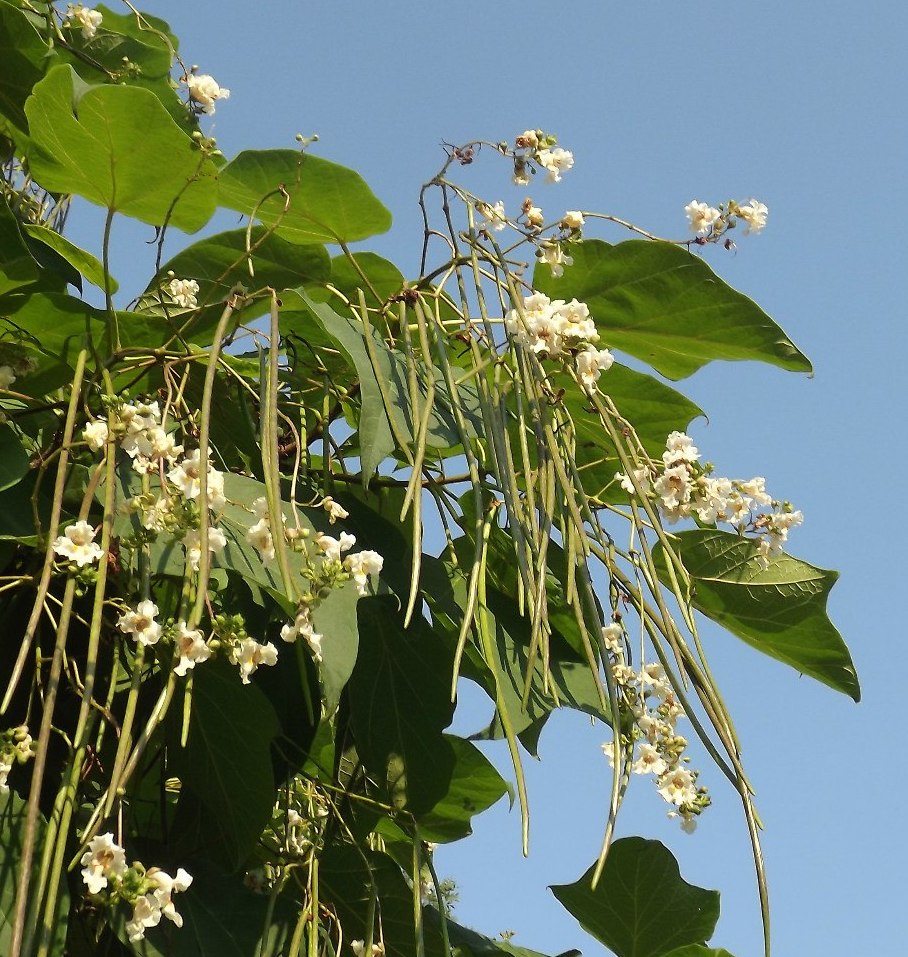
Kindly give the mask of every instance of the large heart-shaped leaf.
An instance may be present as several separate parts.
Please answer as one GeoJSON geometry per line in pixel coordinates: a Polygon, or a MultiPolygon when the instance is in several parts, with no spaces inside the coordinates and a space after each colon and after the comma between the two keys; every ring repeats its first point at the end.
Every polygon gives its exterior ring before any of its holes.
{"type": "Polygon", "coordinates": [[[593,866],[573,885],[553,885],[551,889],[556,897],[587,931],[621,957],[660,957],[681,946],[701,943],[711,937],[719,916],[719,893],[689,884],[681,878],[677,860],[661,842],[635,837],[616,840],[611,847],[600,879],[594,891],[592,887],[593,866]]]}
{"type": "MultiPolygon", "coordinates": [[[[279,291],[290,286],[328,281],[331,270],[329,258],[323,246],[312,244],[303,246],[288,242],[264,227],[256,226],[250,231],[238,229],[207,237],[187,247],[162,266],[157,276],[149,283],[140,306],[142,312],[164,318],[166,311],[172,323],[162,324],[162,334],[169,337],[171,326],[187,326],[184,335],[192,341],[201,344],[208,344],[226,300],[238,283],[251,290],[261,290],[270,287],[279,291]],[[203,307],[190,315],[171,303],[166,288],[172,276],[195,280],[199,285],[198,299],[203,307]]],[[[270,297],[261,295],[242,307],[242,321],[252,320],[269,309],[270,297]]]]}
{"type": "Polygon", "coordinates": [[[170,752],[174,771],[185,787],[201,800],[207,812],[205,818],[224,858],[234,869],[242,864],[254,846],[271,815],[275,793],[270,752],[271,743],[280,730],[274,710],[263,693],[253,684],[242,686],[237,670],[222,659],[216,659],[199,666],[194,672],[190,729],[186,748],[173,747],[170,752]]]}
{"type": "Polygon", "coordinates": [[[418,816],[432,810],[448,792],[455,763],[454,750],[442,733],[452,719],[454,707],[450,693],[453,657],[449,644],[433,632],[423,619],[415,619],[405,631],[394,600],[372,598],[359,602],[359,654],[349,687],[350,714],[358,753],[364,764],[385,787],[392,803],[418,816]]]}
{"type": "Polygon", "coordinates": [[[391,227],[391,216],[357,172],[318,157],[291,150],[243,151],[221,171],[219,204],[251,216],[269,226],[276,226],[280,237],[294,243],[349,243],[385,232],[391,227]]]}
{"type": "Polygon", "coordinates": [[[760,360],[789,370],[811,372],[811,364],[779,327],[754,302],[725,283],[702,259],[674,244],[636,240],[613,245],[589,239],[570,248],[574,261],[561,278],[553,278],[549,267],[539,263],[534,272],[534,288],[556,299],[578,299],[588,304],[601,337],[601,345],[620,350],[642,360],[670,379],[684,378],[712,360],[760,360]]]}
{"type": "Polygon", "coordinates": [[[44,188],[56,192],[75,193],[103,207],[157,226],[168,222],[186,232],[195,232],[210,219],[216,204],[216,168],[187,133],[176,124],[158,98],[148,90],[119,85],[87,86],[67,64],[53,68],[36,87],[25,108],[31,135],[28,157],[31,173],[44,188]]]}
{"type": "MultiPolygon", "coordinates": [[[[838,577],[838,572],[818,568],[786,554],[775,555],[765,569],[760,561],[757,544],[751,540],[717,529],[696,529],[675,535],[675,542],[694,584],[692,599],[694,607],[757,649],[850,696],[857,702],[860,698],[859,681],[847,646],[826,613],[827,596],[838,577]]],[[[658,548],[656,555],[663,583],[668,581],[663,552],[658,548]]]]}
{"type": "Polygon", "coordinates": [[[467,740],[447,733],[444,738],[454,752],[455,763],[447,791],[431,810],[419,819],[419,835],[421,839],[436,842],[450,842],[466,837],[472,832],[471,819],[489,808],[508,792],[508,785],[482,752],[467,740]]]}
{"type": "Polygon", "coordinates": [[[46,62],[54,56],[26,14],[9,3],[0,3],[0,113],[23,133],[28,127],[23,107],[35,84],[42,78],[46,62]]]}

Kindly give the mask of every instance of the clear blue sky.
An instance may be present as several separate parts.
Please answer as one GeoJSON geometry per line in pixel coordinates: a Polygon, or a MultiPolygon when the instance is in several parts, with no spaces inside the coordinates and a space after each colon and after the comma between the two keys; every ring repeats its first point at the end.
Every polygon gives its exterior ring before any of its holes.
{"type": "MultiPolygon", "coordinates": [[[[807,525],[792,534],[792,553],[842,573],[829,610],[852,649],[865,694],[859,706],[716,631],[708,631],[712,660],[739,728],[766,829],[764,840],[773,904],[776,955],[902,955],[907,935],[903,780],[906,752],[900,699],[906,663],[903,599],[907,573],[901,512],[905,469],[906,244],[904,230],[908,144],[904,107],[908,14],[902,3],[632,0],[436,2],[320,2],[144,0],[143,8],[168,20],[181,38],[183,55],[232,91],[214,119],[214,132],[228,157],[247,147],[292,147],[294,133],[319,133],[318,154],[359,169],[396,217],[395,229],[371,246],[412,272],[419,256],[418,186],[441,164],[440,140],[509,139],[529,126],[555,131],[577,162],[559,187],[536,187],[532,196],[548,212],[582,208],[610,211],[666,235],[684,235],[683,206],[691,200],[761,199],[771,209],[766,233],[741,242],[737,256],[709,249],[708,260],[731,284],[757,299],[814,361],[813,379],[749,364],[714,364],[681,386],[711,414],[692,429],[698,445],[725,475],[766,474],[770,490],[804,510],[807,525]]],[[[608,771],[597,747],[603,735],[575,715],[548,727],[531,781],[531,858],[520,859],[518,815],[502,807],[478,820],[476,837],[438,855],[440,871],[460,884],[459,919],[484,931],[518,930],[517,943],[554,954],[576,945],[587,955],[602,955],[545,888],[575,880],[599,849],[608,771]]],[[[661,838],[677,852],[686,879],[722,891],[722,917],[713,943],[743,957],[760,953],[758,911],[744,828],[734,794],[713,774],[714,802],[695,836],[686,836],[664,819],[664,807],[643,781],[630,796],[621,832],[661,838]]],[[[509,185],[506,169],[491,156],[462,172],[466,186],[512,208],[526,193],[509,185]]],[[[122,286],[130,285],[130,263],[113,264],[122,286]]],[[[137,289],[148,276],[133,272],[137,289]]]]}

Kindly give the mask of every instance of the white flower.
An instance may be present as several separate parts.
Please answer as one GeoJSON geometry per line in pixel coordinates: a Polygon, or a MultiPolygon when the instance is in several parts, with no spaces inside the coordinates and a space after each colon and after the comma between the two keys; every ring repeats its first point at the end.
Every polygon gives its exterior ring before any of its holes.
{"type": "Polygon", "coordinates": [[[755,233],[761,231],[766,225],[768,214],[768,207],[755,199],[751,198],[748,204],[743,206],[739,206],[737,210],[738,215],[744,220],[747,225],[746,233],[755,233]]]}
{"type": "Polygon", "coordinates": [[[614,361],[614,357],[609,350],[597,350],[593,346],[589,346],[584,350],[578,353],[575,360],[578,374],[585,390],[590,394],[596,390],[596,383],[603,371],[607,371],[612,365],[614,361]]]}
{"type": "Polygon", "coordinates": [[[601,631],[603,643],[608,650],[616,654],[620,654],[623,648],[622,641],[624,632],[622,626],[617,622],[612,622],[602,627],[601,631]]]}
{"type": "Polygon", "coordinates": [[[525,207],[525,216],[528,226],[539,229],[544,225],[544,216],[541,208],[533,205],[529,205],[525,207]]]}
{"type": "Polygon", "coordinates": [[[293,623],[284,625],[281,630],[280,636],[285,642],[292,643],[296,641],[299,636],[303,636],[311,648],[315,662],[321,662],[322,658],[321,649],[322,635],[315,632],[311,617],[311,611],[308,605],[302,604],[293,623]]]}
{"type": "Polygon", "coordinates": [[[551,273],[552,277],[557,278],[563,275],[565,265],[569,266],[573,264],[573,258],[564,253],[562,245],[556,242],[546,242],[541,244],[537,252],[537,258],[551,267],[551,273]]]}
{"type": "Polygon", "coordinates": [[[57,554],[73,561],[80,567],[97,562],[104,554],[98,544],[94,542],[95,531],[85,520],[74,523],[66,528],[63,535],[56,538],[52,545],[53,551],[57,554]]]}
{"type": "Polygon", "coordinates": [[[584,224],[584,217],[580,211],[566,211],[560,222],[561,227],[566,230],[580,230],[584,224]]]}
{"type": "Polygon", "coordinates": [[[698,236],[704,236],[709,233],[721,215],[719,210],[705,203],[697,201],[691,201],[684,209],[691,230],[698,236]]]}
{"type": "Polygon", "coordinates": [[[186,675],[187,671],[194,668],[196,664],[208,660],[212,654],[201,631],[188,629],[186,622],[181,620],[176,625],[177,631],[175,645],[179,658],[179,662],[174,668],[174,673],[182,677],[186,675]]]}
{"type": "Polygon", "coordinates": [[[149,646],[157,643],[161,635],[161,626],[155,619],[159,612],[158,606],[149,600],[144,600],[138,604],[135,610],[131,610],[122,615],[117,622],[118,628],[125,634],[132,634],[137,642],[145,646],[149,646]]]}
{"type": "Polygon", "coordinates": [[[262,517],[257,523],[249,528],[246,535],[246,540],[258,550],[263,563],[267,564],[274,560],[276,554],[274,541],[268,520],[262,517]]]}
{"type": "Polygon", "coordinates": [[[670,510],[689,504],[691,496],[691,476],[685,463],[679,463],[678,465],[666,468],[664,472],[653,484],[654,491],[661,499],[663,506],[670,510]]]}
{"type": "Polygon", "coordinates": [[[213,77],[207,74],[189,74],[183,79],[188,88],[190,99],[199,105],[202,111],[210,115],[215,114],[215,101],[222,99],[228,99],[231,93],[228,89],[220,87],[213,77]]]}
{"type": "Polygon", "coordinates": [[[651,744],[644,742],[639,746],[637,759],[632,768],[633,772],[639,774],[652,773],[658,777],[664,774],[667,769],[667,765],[657,749],[651,744]]]}
{"type": "Polygon", "coordinates": [[[355,536],[349,534],[345,532],[341,532],[339,539],[319,533],[316,537],[316,544],[323,554],[326,561],[342,562],[342,553],[349,550],[356,542],[355,536]]]}
{"type": "Polygon", "coordinates": [[[175,303],[182,308],[192,309],[197,306],[197,295],[199,291],[199,285],[195,280],[189,279],[178,279],[174,278],[168,285],[168,289],[175,303]]]}
{"type": "Polygon", "coordinates": [[[693,785],[693,777],[691,772],[686,768],[680,765],[673,768],[659,778],[658,789],[661,796],[669,803],[679,806],[692,803],[696,798],[696,791],[693,785]]]}
{"type": "Polygon", "coordinates": [[[532,130],[525,130],[516,140],[516,148],[524,148],[537,149],[539,144],[538,131],[532,130]]]}
{"type": "Polygon", "coordinates": [[[496,231],[501,231],[507,226],[507,217],[504,205],[502,201],[498,201],[492,206],[486,203],[481,203],[477,204],[477,209],[485,220],[485,225],[489,226],[496,231]]]}
{"type": "Polygon", "coordinates": [[[615,745],[613,740],[602,744],[601,748],[608,760],[610,767],[615,768],[615,745]]]}
{"type": "Polygon", "coordinates": [[[570,302],[563,303],[554,310],[556,314],[562,323],[560,333],[566,339],[585,340],[593,342],[597,341],[599,336],[587,305],[573,298],[570,302]]]}
{"type": "MultiPolygon", "coordinates": [[[[355,957],[365,957],[365,942],[361,939],[357,940],[352,940],[350,945],[355,957]]],[[[371,949],[371,957],[383,957],[385,950],[383,943],[373,943],[371,949]]]]}
{"type": "Polygon", "coordinates": [[[4,794],[9,792],[9,788],[7,780],[9,774],[13,767],[13,763],[8,758],[7,754],[4,753],[0,755],[0,794],[4,794]]]}
{"type": "Polygon", "coordinates": [[[239,666],[242,684],[250,684],[250,676],[260,666],[276,666],[278,656],[277,649],[271,642],[263,645],[250,638],[245,638],[233,646],[230,652],[230,662],[239,666]]]}
{"type": "MultiPolygon", "coordinates": [[[[183,545],[186,550],[187,558],[193,570],[198,571],[200,566],[201,552],[200,531],[196,529],[188,529],[183,538],[183,545]]],[[[218,527],[209,526],[208,533],[208,549],[210,554],[220,554],[226,546],[227,542],[224,532],[218,527]]]]}
{"type": "Polygon", "coordinates": [[[659,663],[650,663],[644,665],[639,674],[640,688],[654,688],[658,689],[665,686],[665,676],[663,666],[659,663]]]}
{"type": "Polygon", "coordinates": [[[87,423],[83,431],[83,435],[90,449],[96,452],[101,450],[108,440],[109,432],[107,421],[103,419],[99,418],[87,423]]]}
{"type": "Polygon", "coordinates": [[[666,442],[666,449],[662,457],[665,464],[670,465],[679,461],[686,462],[696,462],[699,458],[699,450],[694,446],[691,438],[683,432],[673,431],[668,436],[666,442]]]}
{"type": "MultiPolygon", "coordinates": [[[[647,468],[642,467],[637,469],[632,469],[632,475],[643,492],[649,491],[649,473],[647,468]]],[[[634,483],[631,477],[619,471],[614,477],[619,481],[622,488],[629,493],[634,494],[635,490],[634,483]]]]}
{"type": "Polygon", "coordinates": [[[731,515],[731,501],[735,491],[730,480],[726,478],[710,479],[701,479],[697,492],[694,508],[700,521],[709,524],[714,524],[720,520],[727,520],[731,515]]]}
{"type": "Polygon", "coordinates": [[[184,891],[190,887],[194,878],[184,869],[180,867],[174,877],[157,868],[150,868],[145,876],[156,885],[153,895],[161,914],[169,919],[179,928],[183,926],[183,917],[177,913],[171,898],[173,894],[184,891]]]}
{"type": "MultiPolygon", "coordinates": [[[[195,449],[167,474],[168,479],[179,488],[185,498],[190,499],[198,498],[200,494],[200,449],[195,449]]],[[[216,510],[222,509],[226,502],[224,495],[224,477],[222,473],[212,467],[209,461],[207,476],[207,493],[209,507],[216,510]]]]}
{"type": "Polygon", "coordinates": [[[772,497],[766,492],[765,485],[765,477],[757,476],[746,482],[736,482],[735,484],[741,493],[752,498],[759,506],[768,506],[772,504],[772,497]]]}
{"type": "Polygon", "coordinates": [[[329,495],[323,499],[321,504],[328,515],[329,523],[333,524],[339,519],[343,520],[349,516],[349,512],[338,503],[333,500],[329,495]]]}
{"type": "Polygon", "coordinates": [[[7,365],[0,365],[0,390],[7,390],[15,382],[17,378],[11,366],[7,365]]]}
{"type": "Polygon", "coordinates": [[[158,925],[161,919],[162,911],[158,902],[153,895],[145,894],[137,897],[133,904],[134,908],[132,918],[126,923],[125,928],[130,942],[137,942],[144,939],[146,929],[158,925]]]}
{"type": "MultiPolygon", "coordinates": [[[[158,532],[165,530],[171,509],[171,500],[163,495],[148,506],[138,497],[129,501],[131,506],[141,511],[141,524],[145,529],[158,532]]],[[[195,563],[197,567],[198,556],[195,563]]],[[[187,532],[188,537],[192,532],[187,532]]]]}
{"type": "Polygon", "coordinates": [[[90,842],[80,861],[83,866],[81,874],[90,894],[97,894],[108,885],[108,877],[121,878],[127,869],[124,849],[114,842],[112,833],[95,836],[90,842]]]}
{"type": "Polygon", "coordinates": [[[344,566],[352,574],[359,595],[367,594],[368,575],[380,573],[383,567],[383,557],[375,551],[365,550],[349,556],[344,560],[344,566]]]}
{"type": "Polygon", "coordinates": [[[84,39],[91,39],[96,35],[98,27],[101,25],[103,18],[102,14],[98,11],[84,7],[82,4],[73,5],[69,3],[66,13],[66,20],[81,27],[82,35],[84,39]]]}
{"type": "Polygon", "coordinates": [[[559,147],[542,149],[535,155],[539,164],[548,171],[547,182],[561,182],[561,173],[571,169],[575,163],[572,153],[559,147]]]}

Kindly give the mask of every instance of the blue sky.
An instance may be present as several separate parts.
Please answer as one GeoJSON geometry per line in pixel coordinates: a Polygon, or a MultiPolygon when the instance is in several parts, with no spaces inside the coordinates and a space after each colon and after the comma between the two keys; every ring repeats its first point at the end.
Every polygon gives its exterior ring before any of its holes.
{"type": "MultiPolygon", "coordinates": [[[[851,647],[865,692],[860,706],[709,629],[710,656],[738,726],[764,822],[777,955],[901,955],[906,933],[903,804],[905,750],[899,699],[906,663],[903,597],[908,570],[900,527],[905,468],[906,241],[900,215],[906,206],[905,45],[908,14],[899,2],[627,2],[365,2],[314,3],[146,0],[142,8],[167,19],[181,38],[183,56],[232,90],[211,124],[222,151],[292,146],[295,133],[319,133],[318,154],[358,169],[396,216],[394,230],[369,245],[412,273],[419,254],[418,188],[442,163],[441,140],[510,139],[529,126],[555,131],[577,162],[560,186],[534,186],[532,196],[548,212],[581,208],[613,213],[665,235],[683,236],[685,203],[757,197],[770,207],[766,232],[740,242],[737,254],[707,249],[709,263],[730,283],[759,301],[815,363],[813,378],[750,364],[714,364],[681,385],[711,416],[692,428],[698,446],[724,475],[766,474],[769,489],[805,511],[806,525],[791,535],[794,555],[843,573],[830,601],[830,613],[851,647]]],[[[477,820],[476,837],[438,855],[439,870],[461,888],[457,917],[485,931],[518,930],[515,942],[554,954],[575,946],[592,956],[606,951],[584,935],[545,887],[575,880],[597,855],[609,774],[598,748],[602,734],[570,714],[547,728],[529,784],[533,811],[530,860],[520,859],[519,817],[504,806],[477,820]]],[[[620,832],[660,838],[675,850],[687,880],[722,890],[722,917],[713,942],[740,957],[756,957],[760,949],[758,910],[744,827],[736,798],[715,775],[712,807],[694,836],[681,835],[650,788],[639,785],[629,798],[620,832]]],[[[489,153],[461,173],[465,186],[513,209],[527,192],[510,186],[507,168],[489,153]]],[[[113,267],[122,285],[142,288],[148,278],[124,258],[113,267]]]]}

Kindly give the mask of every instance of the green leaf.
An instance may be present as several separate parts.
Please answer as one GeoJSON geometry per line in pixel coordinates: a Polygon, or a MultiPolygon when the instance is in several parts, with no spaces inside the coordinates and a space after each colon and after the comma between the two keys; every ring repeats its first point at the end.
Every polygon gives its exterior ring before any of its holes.
{"type": "MultiPolygon", "coordinates": [[[[544,957],[538,952],[516,946],[507,941],[489,938],[449,919],[448,924],[449,939],[454,948],[454,957],[499,957],[503,955],[510,957],[544,957]]],[[[431,923],[435,926],[439,923],[434,910],[427,909],[427,922],[430,915],[434,918],[431,923]]],[[[573,955],[580,957],[579,951],[574,951],[573,955]]],[[[570,952],[559,957],[569,957],[570,952]]]]}
{"type": "Polygon", "coordinates": [[[40,361],[41,354],[72,366],[88,332],[97,349],[105,351],[107,329],[103,313],[76,297],[61,293],[14,293],[0,299],[0,329],[6,329],[19,336],[23,345],[32,345],[31,353],[40,361]]]}
{"type": "MultiPolygon", "coordinates": [[[[105,289],[104,269],[100,261],[90,253],[76,245],[57,232],[47,227],[39,225],[26,224],[22,227],[30,238],[50,248],[59,255],[79,273],[100,289],[105,289]]],[[[114,278],[110,277],[111,292],[117,292],[118,284],[114,278]]]]}
{"type": "Polygon", "coordinates": [[[29,456],[23,447],[21,438],[9,424],[0,422],[0,492],[18,483],[29,472],[29,456]]]}
{"type": "MultiPolygon", "coordinates": [[[[285,298],[285,302],[292,310],[295,296],[322,328],[326,334],[338,344],[354,365],[360,386],[361,404],[358,426],[360,446],[362,450],[361,466],[364,483],[372,476],[381,462],[391,454],[395,446],[382,393],[364,341],[364,333],[361,326],[348,317],[337,313],[329,305],[312,301],[305,292],[297,290],[295,295],[289,293],[285,298]]],[[[383,344],[378,336],[372,336],[377,350],[383,344]]]]}
{"type": "Polygon", "coordinates": [[[696,944],[692,944],[671,951],[663,957],[734,957],[728,951],[722,948],[715,949],[696,944]]]}
{"type": "MultiPolygon", "coordinates": [[[[358,425],[361,466],[364,484],[396,447],[389,419],[390,414],[400,436],[412,442],[417,432],[426,395],[426,382],[420,382],[416,410],[411,405],[406,360],[400,352],[389,347],[376,328],[371,328],[371,357],[362,324],[348,316],[339,314],[326,304],[317,302],[302,289],[285,293],[284,302],[291,310],[302,305],[352,361],[360,384],[361,412],[358,425]]],[[[440,371],[436,367],[432,372],[435,382],[435,396],[425,435],[426,447],[442,452],[460,449],[460,438],[451,409],[451,401],[440,371]]],[[[482,426],[475,389],[464,383],[458,391],[468,435],[480,434],[482,426]]],[[[300,321],[288,316],[288,329],[305,337],[300,321]]]]}
{"type": "Polygon", "coordinates": [[[386,787],[391,803],[418,816],[432,810],[448,793],[455,763],[454,748],[442,733],[452,719],[454,707],[450,693],[453,657],[449,644],[435,634],[423,619],[415,619],[405,631],[394,600],[372,598],[361,601],[358,607],[360,643],[358,659],[349,684],[350,713],[358,753],[365,766],[386,787]]]}
{"type": "Polygon", "coordinates": [[[128,59],[142,76],[149,78],[169,77],[172,63],[178,44],[166,21],[146,13],[140,15],[119,13],[100,3],[95,7],[103,16],[102,25],[94,37],[86,41],[77,27],[72,30],[69,40],[72,45],[85,51],[91,60],[114,73],[122,70],[124,58],[128,59]]]}
{"type": "MultiPolygon", "coordinates": [[[[0,846],[3,850],[3,865],[0,869],[0,953],[10,953],[12,949],[12,932],[15,915],[16,892],[28,806],[13,789],[0,793],[0,846]]],[[[49,949],[49,957],[63,954],[66,937],[67,916],[69,911],[69,895],[65,875],[59,875],[58,918],[53,928],[49,949]]],[[[39,815],[34,860],[40,862],[46,824],[43,817],[39,815]]],[[[33,872],[33,882],[37,881],[37,866],[33,872]]]]}
{"type": "MultiPolygon", "coordinates": [[[[367,850],[335,843],[327,847],[320,857],[319,876],[320,897],[336,915],[346,940],[365,939],[367,935],[365,922],[369,907],[370,893],[374,887],[380,902],[380,929],[387,957],[412,957],[416,953],[413,892],[407,885],[397,865],[387,857],[367,850]]],[[[444,957],[438,930],[427,922],[425,940],[427,957],[444,957]]],[[[374,929],[374,942],[379,940],[379,924],[377,920],[374,929]]],[[[353,952],[346,948],[341,953],[346,957],[353,952]]]]}
{"type": "Polygon", "coordinates": [[[69,66],[61,65],[51,70],[25,105],[31,134],[28,158],[32,175],[46,190],[75,193],[98,205],[156,226],[168,223],[187,232],[195,232],[209,220],[216,206],[216,166],[174,121],[153,92],[129,86],[86,86],[69,66]]]}
{"type": "MultiPolygon", "coordinates": [[[[173,902],[178,912],[183,918],[183,927],[177,930],[163,920],[159,926],[148,930],[144,941],[128,945],[131,951],[141,957],[282,957],[292,934],[297,916],[297,908],[287,895],[279,896],[272,910],[270,896],[256,893],[244,885],[242,876],[227,876],[203,862],[189,861],[186,866],[193,877],[193,883],[187,891],[174,895],[173,902]]],[[[125,925],[129,911],[121,906],[117,913],[114,926],[119,939],[126,945],[125,925]]]]}
{"type": "Polygon", "coordinates": [[[21,232],[22,226],[10,209],[4,196],[0,200],[0,295],[35,284],[39,277],[38,264],[26,245],[21,232]]]}
{"type": "MultiPolygon", "coordinates": [[[[785,663],[858,701],[860,697],[860,685],[847,646],[826,613],[827,596],[838,577],[837,572],[819,568],[785,554],[772,557],[767,568],[762,567],[755,541],[716,529],[696,529],[675,534],[674,540],[693,582],[692,602],[694,607],[758,650],[785,663]]],[[[661,581],[668,582],[664,554],[660,548],[654,550],[661,581]]]]}
{"type": "Polygon", "coordinates": [[[646,362],[669,379],[684,378],[712,360],[760,360],[789,370],[811,372],[811,364],[784,333],[752,300],[732,288],[716,275],[703,260],[684,249],[668,243],[634,240],[612,246],[596,239],[570,246],[574,261],[561,278],[553,278],[549,266],[538,264],[534,274],[534,288],[554,298],[581,300],[588,305],[601,337],[600,345],[623,351],[646,362]]]}
{"type": "MultiPolygon", "coordinates": [[[[696,404],[655,378],[616,363],[599,380],[599,389],[612,399],[620,414],[631,423],[645,450],[656,458],[660,457],[668,434],[674,430],[685,431],[692,420],[704,413],[696,404]]],[[[627,496],[615,481],[615,473],[622,470],[615,450],[596,412],[591,410],[586,397],[566,375],[558,375],[555,382],[565,390],[562,400],[573,421],[576,434],[576,464],[587,495],[609,500],[626,500],[627,496]]]]}
{"type": "Polygon", "coordinates": [[[422,840],[443,843],[459,840],[473,833],[470,824],[472,817],[484,811],[496,803],[509,790],[506,782],[479,749],[468,741],[453,735],[447,734],[443,737],[454,751],[455,762],[448,790],[441,800],[419,820],[419,835],[422,840]]]}
{"type": "MultiPolygon", "coordinates": [[[[376,307],[384,304],[393,296],[401,292],[405,282],[403,275],[393,263],[371,252],[361,252],[353,254],[356,268],[345,254],[331,258],[331,285],[352,302],[358,302],[357,290],[362,289],[366,295],[367,304],[371,307],[376,307]]],[[[311,295],[313,299],[321,301],[329,294],[313,288],[311,295]]]]}
{"type": "Polygon", "coordinates": [[[170,748],[171,763],[182,784],[202,801],[208,813],[205,822],[218,845],[219,852],[232,868],[237,868],[246,860],[271,816],[275,793],[270,752],[271,742],[280,730],[274,710],[264,695],[254,684],[242,685],[237,669],[222,659],[215,659],[194,670],[190,729],[186,748],[170,748]]]}
{"type": "MultiPolygon", "coordinates": [[[[181,251],[163,266],[144,293],[141,311],[162,317],[169,316],[174,321],[161,325],[166,340],[172,335],[171,326],[188,326],[184,334],[192,341],[204,345],[208,344],[228,296],[237,284],[257,290],[267,287],[279,290],[292,286],[328,281],[331,269],[328,254],[322,246],[315,244],[303,246],[287,242],[259,225],[248,234],[246,229],[233,230],[202,239],[181,251]],[[201,306],[200,311],[188,313],[171,303],[165,289],[172,276],[197,280],[200,288],[197,297],[201,306]],[[247,257],[247,238],[253,253],[247,257]],[[253,271],[250,275],[250,257],[253,271]]],[[[238,313],[238,319],[248,321],[266,312],[270,304],[270,297],[266,295],[251,301],[238,313]]]]}
{"type": "Polygon", "coordinates": [[[28,127],[23,107],[35,84],[40,81],[44,73],[45,63],[53,58],[53,54],[24,12],[4,2],[0,7],[0,112],[20,131],[24,132],[28,127]]]}
{"type": "MultiPolygon", "coordinates": [[[[526,707],[522,703],[528,660],[530,622],[521,615],[515,598],[487,585],[487,619],[495,641],[496,667],[504,700],[517,735],[529,729],[542,730],[536,726],[560,705],[584,712],[607,722],[609,717],[602,708],[597,684],[587,664],[576,659],[574,653],[556,636],[550,658],[549,690],[546,690],[541,661],[537,658],[526,707]]],[[[422,588],[430,607],[435,628],[444,633],[452,648],[458,636],[467,594],[466,578],[460,568],[429,556],[423,556],[422,588]]],[[[493,672],[474,643],[468,643],[461,673],[479,684],[492,700],[496,701],[496,688],[493,672]]],[[[479,739],[504,737],[497,712],[489,727],[473,736],[479,739]]]]}
{"type": "Polygon", "coordinates": [[[697,944],[710,939],[719,916],[719,892],[690,885],[681,878],[677,862],[669,850],[659,842],[636,837],[616,840],[611,846],[600,880],[594,891],[591,886],[594,865],[575,884],[550,886],[555,896],[580,923],[583,928],[621,957],[661,957],[673,949],[689,944],[697,944]]]}
{"type": "Polygon", "coordinates": [[[391,225],[391,215],[375,196],[359,174],[350,169],[317,157],[291,150],[243,151],[220,172],[219,205],[241,212],[277,229],[282,238],[295,243],[351,243],[387,231],[391,225]]]}

